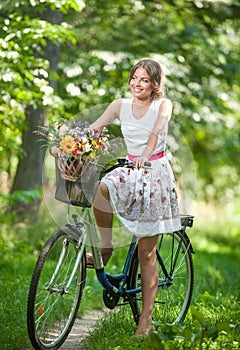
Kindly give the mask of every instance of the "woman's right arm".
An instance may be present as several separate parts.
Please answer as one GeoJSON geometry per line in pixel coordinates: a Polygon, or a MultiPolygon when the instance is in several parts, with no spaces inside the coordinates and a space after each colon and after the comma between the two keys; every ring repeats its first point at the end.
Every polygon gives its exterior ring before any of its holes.
{"type": "Polygon", "coordinates": [[[109,125],[115,118],[119,118],[120,115],[121,99],[117,99],[119,100],[115,100],[110,104],[108,106],[101,116],[94,122],[90,125],[90,128],[93,129],[98,130],[104,127],[109,125]]]}

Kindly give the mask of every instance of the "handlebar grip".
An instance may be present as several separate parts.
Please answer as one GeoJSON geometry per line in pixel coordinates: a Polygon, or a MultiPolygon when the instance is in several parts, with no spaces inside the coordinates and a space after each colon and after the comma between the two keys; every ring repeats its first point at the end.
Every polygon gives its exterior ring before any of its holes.
{"type": "Polygon", "coordinates": [[[118,159],[118,163],[121,165],[125,165],[127,163],[127,159],[124,157],[119,157],[118,159]]]}
{"type": "Polygon", "coordinates": [[[146,161],[145,163],[144,161],[144,166],[147,167],[151,167],[151,162],[146,161]]]}

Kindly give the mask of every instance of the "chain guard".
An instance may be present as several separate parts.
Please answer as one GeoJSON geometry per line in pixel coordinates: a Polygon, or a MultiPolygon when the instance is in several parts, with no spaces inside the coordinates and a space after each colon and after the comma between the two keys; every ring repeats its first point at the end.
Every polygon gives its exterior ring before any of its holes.
{"type": "Polygon", "coordinates": [[[113,309],[114,309],[118,302],[120,298],[120,296],[116,294],[113,294],[107,291],[108,290],[103,290],[103,299],[104,303],[107,308],[112,310],[113,309]]]}

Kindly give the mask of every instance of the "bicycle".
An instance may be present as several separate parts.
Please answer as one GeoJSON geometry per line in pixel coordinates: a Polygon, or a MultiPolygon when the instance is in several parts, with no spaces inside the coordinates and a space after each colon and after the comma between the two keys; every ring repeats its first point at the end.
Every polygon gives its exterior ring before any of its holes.
{"type": "MultiPolygon", "coordinates": [[[[81,202],[82,210],[81,215],[72,215],[74,223],[67,223],[65,227],[59,230],[48,239],[40,254],[33,273],[28,296],[27,317],[28,332],[33,347],[38,350],[44,350],[48,349],[55,350],[61,346],[70,332],[80,306],[86,279],[86,240],[89,235],[97,278],[103,289],[103,300],[106,307],[113,310],[116,306],[130,305],[134,320],[137,325],[141,311],[141,276],[138,258],[137,238],[133,236],[130,244],[122,272],[116,275],[111,275],[105,272],[102,260],[94,218],[89,201],[85,198],[81,202]]],[[[158,292],[154,303],[153,316],[154,321],[162,321],[172,324],[178,323],[183,321],[188,311],[192,296],[194,280],[194,272],[192,256],[193,248],[186,232],[186,227],[192,227],[194,216],[184,215],[181,219],[182,229],[177,232],[159,235],[156,256],[159,274],[158,292]]],[[[132,168],[132,163],[120,158],[117,163],[104,173],[108,172],[120,166],[132,168]]]]}

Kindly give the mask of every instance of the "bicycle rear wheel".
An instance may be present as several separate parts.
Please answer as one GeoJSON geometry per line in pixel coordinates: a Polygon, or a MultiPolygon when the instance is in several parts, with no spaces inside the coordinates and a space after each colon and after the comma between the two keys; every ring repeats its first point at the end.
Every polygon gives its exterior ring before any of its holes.
{"type": "Polygon", "coordinates": [[[27,323],[29,336],[34,349],[41,350],[49,349],[54,350],[58,349],[67,337],[71,329],[78,312],[86,277],[86,261],[85,248],[83,251],[79,266],[73,277],[71,284],[67,287],[68,282],[72,273],[78,251],[76,240],[64,232],[64,230],[59,230],[47,241],[39,257],[34,270],[29,291],[27,313],[27,323]]]}
{"type": "MultiPolygon", "coordinates": [[[[183,321],[189,308],[192,296],[194,280],[194,273],[192,257],[192,248],[189,240],[184,231],[181,231],[172,233],[160,235],[158,239],[157,250],[157,263],[159,274],[159,285],[153,309],[153,320],[165,323],[175,324],[183,321]]],[[[132,289],[141,287],[141,274],[139,264],[137,248],[134,253],[130,270],[129,283],[129,289],[132,289]]],[[[138,323],[142,308],[142,292],[133,295],[132,305],[131,306],[135,322],[138,323]]]]}

